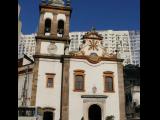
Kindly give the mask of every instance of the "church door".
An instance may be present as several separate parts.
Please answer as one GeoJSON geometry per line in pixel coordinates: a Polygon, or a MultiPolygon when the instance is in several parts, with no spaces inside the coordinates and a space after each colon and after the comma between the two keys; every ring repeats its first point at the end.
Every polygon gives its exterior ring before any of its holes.
{"type": "Polygon", "coordinates": [[[88,115],[89,113],[88,117],[89,115],[89,120],[101,120],[101,109],[98,105],[94,104],[95,105],[91,105],[89,108],[89,109],[88,115]]]}
{"type": "Polygon", "coordinates": [[[44,111],[43,120],[53,120],[53,112],[47,112],[49,111],[45,112],[44,111]]]}

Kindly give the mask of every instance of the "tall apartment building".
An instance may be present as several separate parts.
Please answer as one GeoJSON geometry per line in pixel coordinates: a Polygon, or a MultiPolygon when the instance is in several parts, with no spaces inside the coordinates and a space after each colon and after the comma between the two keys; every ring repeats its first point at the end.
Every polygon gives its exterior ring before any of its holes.
{"type": "Polygon", "coordinates": [[[140,66],[140,32],[138,31],[129,31],[130,38],[131,42],[131,51],[133,64],[140,66]]]}
{"type": "MultiPolygon", "coordinates": [[[[105,30],[97,30],[97,31],[101,36],[102,34],[103,40],[103,46],[107,48],[108,53],[115,53],[117,49],[118,51],[117,55],[118,53],[119,58],[124,59],[123,65],[124,63],[124,65],[129,64],[134,64],[132,63],[131,50],[130,41],[129,32],[127,31],[121,31],[105,30]]],[[[70,51],[78,51],[79,49],[80,44],[83,42],[82,37],[86,32],[70,32],[70,37],[71,41],[70,46],[70,51]]]]}
{"type": "Polygon", "coordinates": [[[21,8],[19,4],[18,5],[18,42],[20,39],[21,33],[22,23],[20,19],[20,12],[21,8]]]}
{"type": "Polygon", "coordinates": [[[22,54],[25,54],[32,59],[33,59],[33,55],[35,54],[35,48],[36,44],[35,37],[36,34],[27,35],[23,35],[22,33],[20,41],[18,41],[18,58],[22,58],[20,57],[24,55],[22,54]]]}

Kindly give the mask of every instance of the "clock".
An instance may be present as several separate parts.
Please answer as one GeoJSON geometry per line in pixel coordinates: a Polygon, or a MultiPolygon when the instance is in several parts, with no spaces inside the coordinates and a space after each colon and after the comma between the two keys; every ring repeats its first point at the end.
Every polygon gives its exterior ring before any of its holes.
{"type": "Polygon", "coordinates": [[[56,47],[55,43],[50,43],[48,47],[48,49],[47,49],[49,54],[55,54],[57,51],[57,45],[56,47]]]}

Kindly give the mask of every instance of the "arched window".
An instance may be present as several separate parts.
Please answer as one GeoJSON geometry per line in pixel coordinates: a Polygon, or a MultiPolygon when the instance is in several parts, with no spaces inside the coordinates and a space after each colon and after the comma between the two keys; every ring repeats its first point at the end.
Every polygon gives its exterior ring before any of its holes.
{"type": "Polygon", "coordinates": [[[64,21],[63,20],[59,20],[58,23],[58,27],[57,32],[59,36],[59,37],[63,37],[64,31],[64,21]]]}
{"type": "Polygon", "coordinates": [[[46,33],[50,33],[51,31],[51,20],[47,18],[45,21],[45,30],[44,31],[46,36],[46,33]]]}

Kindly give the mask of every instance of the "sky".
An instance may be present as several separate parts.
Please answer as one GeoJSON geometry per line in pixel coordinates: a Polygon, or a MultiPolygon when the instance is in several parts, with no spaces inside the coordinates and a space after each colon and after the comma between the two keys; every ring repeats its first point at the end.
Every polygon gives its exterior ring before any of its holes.
{"type": "MultiPolygon", "coordinates": [[[[72,13],[70,23],[70,31],[88,31],[93,27],[95,27],[97,31],[98,30],[140,30],[140,0],[71,0],[71,6],[73,10],[72,13]]],[[[29,34],[34,33],[36,32],[38,28],[39,18],[39,4],[42,0],[18,0],[19,3],[21,7],[20,16],[20,18],[22,22],[22,33],[25,34],[29,34]]]]}

